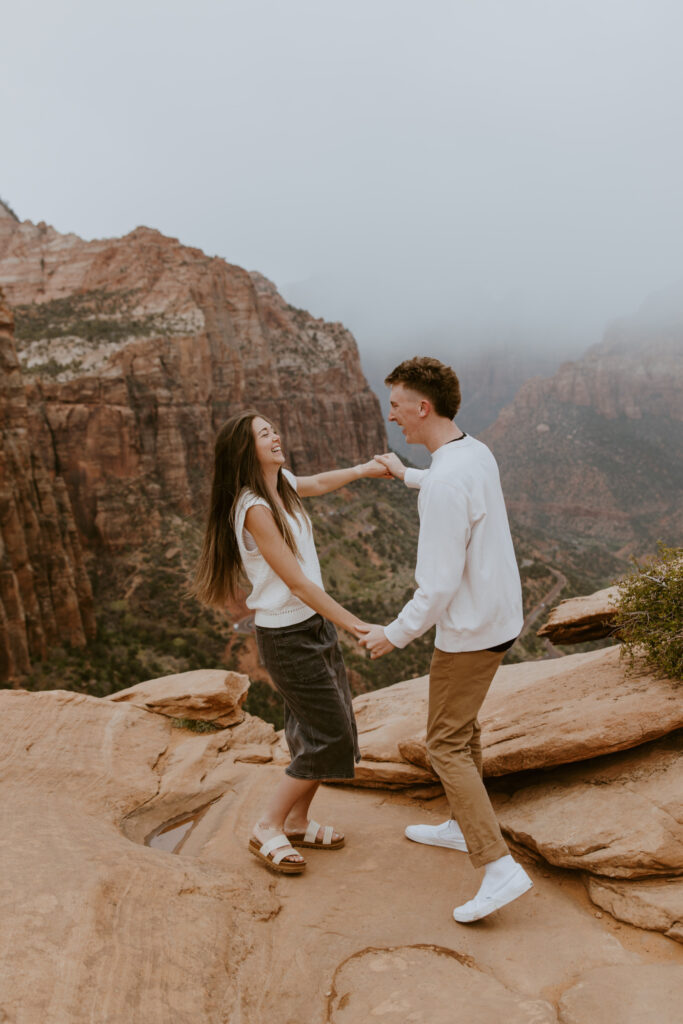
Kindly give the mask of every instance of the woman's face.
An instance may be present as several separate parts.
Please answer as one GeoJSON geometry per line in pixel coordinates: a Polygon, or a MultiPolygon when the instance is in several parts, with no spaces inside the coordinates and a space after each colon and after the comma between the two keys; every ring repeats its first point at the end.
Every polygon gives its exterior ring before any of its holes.
{"type": "Polygon", "coordinates": [[[272,425],[261,417],[255,417],[252,423],[252,432],[254,437],[256,454],[259,463],[264,470],[274,467],[280,467],[285,461],[285,457],[281,447],[280,438],[272,425]]]}

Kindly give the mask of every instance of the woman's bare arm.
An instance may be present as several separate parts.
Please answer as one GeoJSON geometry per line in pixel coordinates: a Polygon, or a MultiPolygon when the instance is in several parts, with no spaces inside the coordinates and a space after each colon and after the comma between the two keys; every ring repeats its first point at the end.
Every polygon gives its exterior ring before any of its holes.
{"type": "Polygon", "coordinates": [[[297,477],[297,490],[300,497],[319,496],[335,490],[364,477],[383,477],[388,478],[392,475],[385,466],[373,459],[368,462],[344,469],[334,470],[310,476],[297,477]]]}
{"type": "Polygon", "coordinates": [[[353,634],[357,639],[366,633],[366,624],[350,613],[318,586],[306,577],[293,553],[284,540],[278,529],[271,511],[263,505],[258,505],[248,509],[245,520],[245,526],[254,539],[264,559],[297,598],[324,617],[353,634]]]}

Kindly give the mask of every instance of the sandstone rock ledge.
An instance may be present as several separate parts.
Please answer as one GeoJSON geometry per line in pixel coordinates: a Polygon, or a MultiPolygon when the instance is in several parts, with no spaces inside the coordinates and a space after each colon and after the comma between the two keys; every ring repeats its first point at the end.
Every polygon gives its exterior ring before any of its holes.
{"type": "Polygon", "coordinates": [[[105,699],[115,702],[127,702],[141,708],[173,718],[210,722],[223,727],[234,725],[243,720],[245,715],[242,706],[246,698],[249,686],[249,679],[245,674],[219,669],[207,669],[180,673],[143,682],[127,689],[118,691],[105,699]]]}
{"type": "MultiPolygon", "coordinates": [[[[683,701],[674,683],[646,671],[627,672],[620,659],[618,646],[598,651],[571,655],[553,660],[502,666],[497,673],[480,713],[485,776],[490,777],[578,762],[636,746],[683,727],[683,701]]],[[[378,785],[413,786],[437,781],[430,764],[425,741],[429,679],[425,676],[354,698],[362,760],[352,784],[365,786],[378,785]]],[[[279,764],[288,762],[284,742],[278,748],[279,764]]]]}
{"type": "Polygon", "coordinates": [[[562,867],[577,868],[611,878],[637,878],[683,874],[683,730],[658,741],[612,757],[601,758],[581,766],[572,766],[550,773],[548,780],[523,787],[510,795],[497,794],[494,802],[501,825],[512,838],[534,849],[551,863],[562,867]]]}
{"type": "Polygon", "coordinates": [[[677,1023],[661,993],[678,984],[679,946],[660,936],[625,928],[618,937],[567,891],[528,864],[536,884],[531,893],[477,927],[455,926],[450,910],[476,890],[480,876],[463,855],[404,842],[401,831],[407,822],[445,815],[442,799],[427,812],[403,794],[326,787],[316,799],[315,814],[347,832],[347,847],[331,855],[310,852],[305,876],[276,879],[246,851],[253,820],[281,773],[274,765],[239,761],[241,756],[260,760],[275,737],[272,728],[254,717],[210,735],[175,729],[167,717],[132,705],[62,691],[41,693],[0,691],[0,887],[4,910],[0,920],[0,1019],[8,1024],[250,1024],[363,1024],[376,1019],[392,1024],[550,1023],[557,1020],[615,1024],[599,1010],[600,985],[591,980],[593,1017],[564,1017],[558,1003],[594,968],[662,967],[650,984],[658,1024],[677,1023]],[[175,854],[143,845],[147,836],[188,815],[197,821],[175,854]]]}
{"type": "Polygon", "coordinates": [[[230,757],[222,753],[216,737],[195,736],[172,728],[168,720],[133,707],[62,691],[38,693],[0,691],[1,722],[0,769],[3,818],[0,840],[0,886],[2,890],[0,1020],[18,1024],[143,1021],[147,1024],[232,1020],[230,1007],[240,1003],[238,973],[255,940],[257,922],[269,919],[280,907],[273,895],[232,869],[229,861],[208,864],[144,848],[141,841],[154,824],[220,796],[240,778],[230,757]]]}
{"type": "Polygon", "coordinates": [[[617,585],[588,595],[564,600],[552,610],[546,622],[538,631],[538,636],[546,637],[554,644],[570,644],[600,639],[611,636],[614,630],[614,620],[619,591],[617,585]]]}
{"type": "Polygon", "coordinates": [[[663,932],[667,937],[683,943],[683,877],[675,876],[637,880],[618,880],[586,875],[585,879],[591,900],[618,919],[645,929],[663,932]]]}

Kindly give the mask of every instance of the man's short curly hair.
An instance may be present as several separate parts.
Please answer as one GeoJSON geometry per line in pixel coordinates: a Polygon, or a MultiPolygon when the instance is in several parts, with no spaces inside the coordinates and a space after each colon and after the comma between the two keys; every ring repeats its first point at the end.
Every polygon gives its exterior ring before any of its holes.
{"type": "Polygon", "coordinates": [[[415,357],[399,364],[385,379],[385,385],[401,384],[417,392],[433,403],[434,409],[439,416],[453,419],[460,408],[461,398],[459,380],[452,368],[431,357],[415,357]]]}

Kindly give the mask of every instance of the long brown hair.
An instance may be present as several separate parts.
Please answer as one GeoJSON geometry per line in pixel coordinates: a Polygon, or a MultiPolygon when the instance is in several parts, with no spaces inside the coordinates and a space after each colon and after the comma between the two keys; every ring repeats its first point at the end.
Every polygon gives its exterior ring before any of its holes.
{"type": "MultiPolygon", "coordinates": [[[[203,544],[191,591],[199,600],[208,605],[223,607],[228,599],[234,598],[243,573],[243,566],[235,531],[235,515],[238,498],[243,489],[247,488],[266,501],[280,532],[288,547],[297,555],[298,551],[291,528],[279,504],[273,501],[268,492],[257,455],[252,423],[257,416],[271,422],[256,410],[250,409],[232,416],[219,431],[215,444],[214,469],[209,510],[203,544]]],[[[300,498],[280,469],[278,475],[277,490],[287,513],[307,519],[300,498]]]]}

